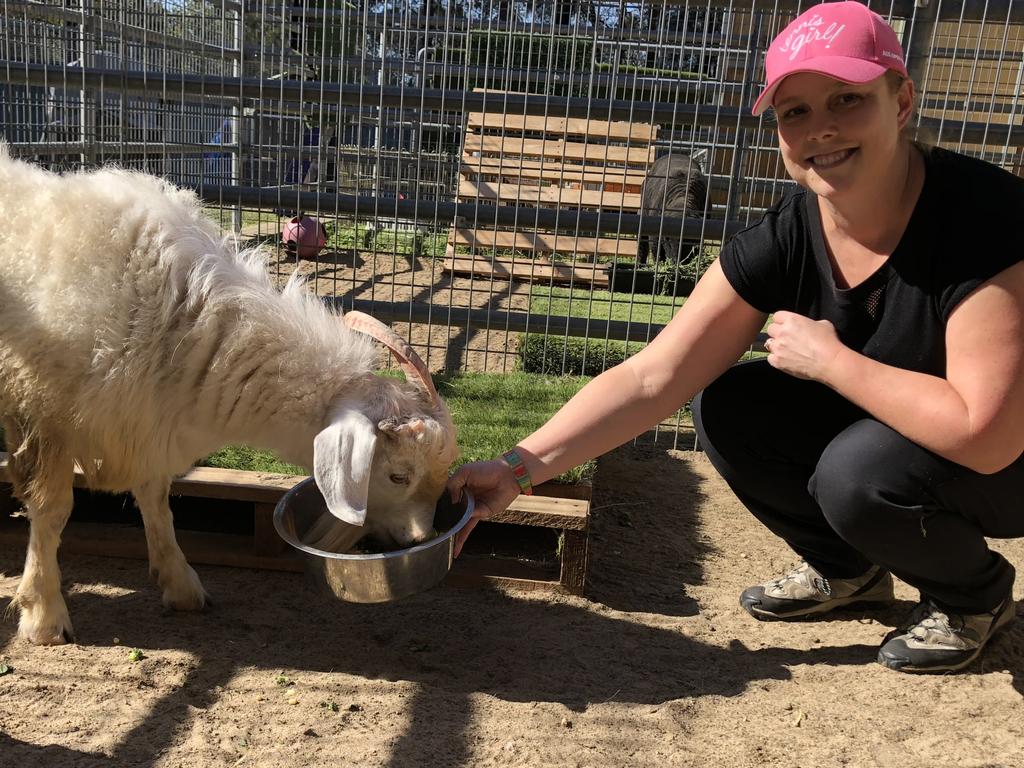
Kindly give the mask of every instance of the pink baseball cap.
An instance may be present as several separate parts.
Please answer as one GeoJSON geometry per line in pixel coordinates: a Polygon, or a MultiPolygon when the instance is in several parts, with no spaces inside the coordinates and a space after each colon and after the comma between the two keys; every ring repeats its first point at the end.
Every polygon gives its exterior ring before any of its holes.
{"type": "Polygon", "coordinates": [[[753,115],[759,115],[771,106],[777,88],[784,78],[797,72],[814,72],[848,83],[865,83],[875,79],[891,69],[907,77],[902,47],[896,33],[883,18],[858,1],[850,0],[843,2],[828,2],[813,6],[795,19],[771,43],[766,54],[766,86],[753,106],[753,115]]]}

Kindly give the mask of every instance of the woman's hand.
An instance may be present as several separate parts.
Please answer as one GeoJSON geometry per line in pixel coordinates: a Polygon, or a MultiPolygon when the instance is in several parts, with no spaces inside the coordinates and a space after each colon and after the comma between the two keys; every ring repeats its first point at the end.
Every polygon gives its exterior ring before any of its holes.
{"type": "Polygon", "coordinates": [[[520,493],[520,486],[508,465],[502,460],[492,460],[471,463],[461,467],[448,480],[447,487],[453,502],[457,503],[462,499],[463,489],[471,490],[475,501],[474,513],[465,528],[456,535],[454,554],[457,558],[467,538],[480,519],[485,519],[506,509],[520,493]]]}
{"type": "Polygon", "coordinates": [[[826,320],[814,321],[806,317],[787,311],[779,311],[773,315],[773,321],[766,330],[769,338],[765,343],[769,364],[776,368],[796,377],[824,382],[830,366],[843,347],[831,322],[826,320]]]}

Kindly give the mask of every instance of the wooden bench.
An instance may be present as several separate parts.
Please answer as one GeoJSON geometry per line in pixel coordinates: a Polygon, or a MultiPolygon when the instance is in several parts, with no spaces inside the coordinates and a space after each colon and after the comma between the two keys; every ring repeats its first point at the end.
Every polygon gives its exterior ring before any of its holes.
{"type": "MultiPolygon", "coordinates": [[[[253,516],[253,534],[221,533],[176,529],[176,537],[190,563],[300,572],[304,569],[300,558],[275,532],[272,515],[279,498],[305,477],[197,466],[172,482],[171,496],[242,502],[253,516]]],[[[513,562],[495,562],[493,558],[462,556],[447,579],[454,584],[494,584],[529,589],[544,589],[581,594],[585,583],[589,513],[589,493],[579,494],[587,498],[560,498],[546,495],[542,485],[537,496],[518,498],[508,509],[488,522],[548,528],[559,532],[562,538],[558,578],[540,579],[530,568],[520,568],[513,562]]],[[[148,557],[144,534],[139,525],[98,522],[76,522],[73,515],[62,536],[62,552],[141,559],[148,557]]],[[[7,454],[0,452],[0,484],[6,486],[0,511],[0,546],[25,548],[29,527],[24,519],[10,515],[18,505],[10,498],[7,454]]],[[[76,470],[75,487],[86,488],[84,475],[76,470]]],[[[559,487],[547,485],[550,492],[559,493],[559,487]]],[[[238,505],[232,504],[233,515],[238,505]]]]}
{"type": "MultiPolygon", "coordinates": [[[[570,208],[636,213],[640,210],[642,183],[655,156],[654,143],[659,129],[651,124],[508,114],[501,112],[501,93],[494,93],[493,111],[469,113],[466,120],[457,197],[459,201],[523,207],[570,208]]],[[[607,289],[608,278],[605,266],[596,262],[600,258],[636,259],[638,246],[636,238],[584,237],[527,230],[473,229],[452,226],[448,237],[445,270],[451,273],[507,280],[585,284],[607,289]]]]}

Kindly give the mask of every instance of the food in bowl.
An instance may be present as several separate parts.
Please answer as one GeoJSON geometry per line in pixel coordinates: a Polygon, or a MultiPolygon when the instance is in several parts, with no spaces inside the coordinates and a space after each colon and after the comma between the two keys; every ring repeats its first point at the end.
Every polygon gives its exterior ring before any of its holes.
{"type": "Polygon", "coordinates": [[[369,531],[334,519],[327,510],[323,497],[312,478],[308,478],[289,490],[278,503],[274,513],[274,525],[280,536],[297,551],[304,563],[307,575],[317,587],[343,601],[370,603],[391,601],[426,590],[440,582],[451,568],[454,558],[454,537],[470,520],[474,507],[473,494],[465,492],[461,503],[453,504],[445,493],[437,502],[433,525],[438,534],[433,538],[402,549],[381,541],[384,551],[352,552],[353,547],[376,548],[374,542],[366,539],[369,531]],[[310,545],[318,526],[336,523],[349,527],[335,551],[310,545]]]}

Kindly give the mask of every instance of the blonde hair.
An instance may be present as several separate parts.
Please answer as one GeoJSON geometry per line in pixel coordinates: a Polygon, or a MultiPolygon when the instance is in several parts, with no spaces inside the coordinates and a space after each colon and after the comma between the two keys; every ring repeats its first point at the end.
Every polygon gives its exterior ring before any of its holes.
{"type": "MultiPolygon", "coordinates": [[[[917,109],[917,94],[915,90],[914,98],[913,113],[901,132],[901,138],[906,140],[915,145],[923,152],[927,153],[937,145],[937,136],[932,128],[918,124],[914,119],[917,109]]],[[[888,70],[884,76],[891,92],[895,95],[909,78],[894,70],[888,70]]]]}

